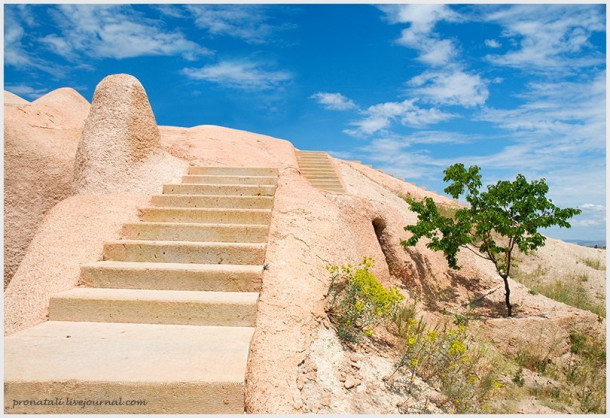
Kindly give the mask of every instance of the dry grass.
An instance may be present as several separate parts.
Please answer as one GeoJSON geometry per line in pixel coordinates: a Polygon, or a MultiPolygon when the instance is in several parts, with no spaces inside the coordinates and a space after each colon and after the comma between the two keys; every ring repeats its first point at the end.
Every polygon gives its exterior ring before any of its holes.
{"type": "Polygon", "coordinates": [[[606,270],[606,266],[604,265],[600,259],[586,258],[582,259],[581,258],[581,262],[589,267],[594,269],[597,270],[604,271],[606,270]]]}
{"type": "Polygon", "coordinates": [[[530,293],[535,294],[541,294],[552,299],[568,305],[592,312],[604,319],[606,315],[605,303],[594,301],[589,295],[583,283],[587,282],[589,279],[586,274],[575,274],[556,280],[545,280],[546,271],[539,266],[534,272],[528,274],[520,271],[517,267],[513,271],[513,278],[523,284],[530,289],[530,293]]]}

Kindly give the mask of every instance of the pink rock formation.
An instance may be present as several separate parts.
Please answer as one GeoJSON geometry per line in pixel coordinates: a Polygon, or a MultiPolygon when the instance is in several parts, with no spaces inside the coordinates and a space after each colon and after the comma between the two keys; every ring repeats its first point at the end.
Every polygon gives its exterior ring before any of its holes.
{"type": "MultiPolygon", "coordinates": [[[[376,259],[374,272],[385,285],[397,285],[403,294],[420,298],[422,307],[432,316],[445,308],[449,312],[501,283],[491,263],[465,250],[458,256],[463,269],[458,272],[449,269],[442,255],[427,249],[424,242],[406,250],[398,244],[407,237],[402,227],[415,221],[416,216],[399,195],[428,196],[440,203],[451,204],[451,200],[421,189],[355,163],[334,160],[346,188],[346,194],[327,193],[312,187],[300,173],[293,146],[287,141],[237,130],[212,126],[189,128],[161,127],[159,143],[149,122],[131,122],[122,111],[111,111],[106,108],[126,109],[108,91],[99,91],[93,101],[100,97],[99,116],[90,117],[88,138],[79,157],[79,187],[101,194],[110,188],[127,190],[138,186],[138,195],[74,196],[56,207],[47,218],[6,294],[5,307],[5,325],[7,334],[44,320],[50,293],[76,285],[78,265],[98,259],[103,244],[118,232],[118,225],[135,217],[135,206],[140,206],[148,192],[125,164],[144,167],[161,148],[171,153],[174,159],[158,159],[157,172],[144,175],[145,181],[167,182],[162,176],[174,173],[177,158],[195,165],[224,166],[278,167],[280,175],[273,210],[263,283],[258,306],[257,325],[249,360],[246,395],[247,411],[251,413],[302,413],[312,410],[312,392],[319,396],[331,393],[323,385],[323,369],[318,370],[320,380],[299,386],[299,365],[313,363],[312,349],[322,338],[326,318],[324,307],[329,281],[326,264],[356,264],[366,255],[376,259]],[[146,143],[131,148],[125,137],[131,138],[128,128],[148,124],[151,137],[139,138],[146,143]],[[115,153],[120,164],[107,157],[112,171],[106,171],[95,158],[106,158],[104,152],[115,153]],[[108,128],[123,135],[103,133],[108,128]],[[93,138],[95,131],[104,137],[93,138]]],[[[524,286],[511,281],[513,303],[518,305],[518,315],[507,321],[491,309],[504,303],[502,291],[489,294],[477,312],[483,319],[476,324],[502,347],[517,336],[545,328],[566,340],[573,320],[592,330],[600,328],[595,315],[528,292],[524,286]]],[[[378,394],[384,389],[380,377],[374,382],[368,382],[366,392],[351,393],[348,401],[338,404],[325,398],[323,403],[331,413],[393,412],[396,405],[378,394]]],[[[569,244],[560,246],[549,242],[554,247],[552,257],[575,265],[580,257],[592,257],[590,248],[579,253],[569,244]]],[[[117,76],[118,97],[130,102],[135,86],[128,76],[117,76]]],[[[323,356],[343,359],[346,355],[338,343],[323,350],[323,356]]],[[[330,327],[331,338],[336,338],[330,327]]]]}
{"type": "Polygon", "coordinates": [[[161,185],[178,179],[185,172],[187,164],[167,154],[161,149],[159,130],[144,88],[135,77],[125,74],[116,74],[104,78],[96,87],[91,108],[76,155],[74,170],[74,185],[77,192],[82,193],[135,192],[150,193],[158,192],[161,185]]]}
{"type": "Polygon", "coordinates": [[[13,93],[8,91],[4,91],[4,104],[7,105],[24,105],[29,103],[28,101],[20,97],[13,93]]]}
{"type": "Polygon", "coordinates": [[[75,90],[68,88],[62,88],[49,93],[30,103],[9,92],[5,92],[4,137],[4,187],[5,207],[4,288],[9,283],[25,254],[27,248],[45,214],[57,203],[72,194],[73,163],[77,145],[82,133],[83,125],[89,111],[89,103],[75,90]]]}

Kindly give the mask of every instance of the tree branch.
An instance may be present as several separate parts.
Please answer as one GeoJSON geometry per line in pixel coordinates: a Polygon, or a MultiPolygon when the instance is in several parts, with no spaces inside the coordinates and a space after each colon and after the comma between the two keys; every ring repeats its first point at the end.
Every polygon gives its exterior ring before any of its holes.
{"type": "Polygon", "coordinates": [[[469,250],[475,254],[476,255],[486,260],[491,261],[492,261],[492,259],[488,257],[483,256],[480,252],[476,251],[468,246],[469,245],[464,245],[463,248],[465,248],[469,250]]]}

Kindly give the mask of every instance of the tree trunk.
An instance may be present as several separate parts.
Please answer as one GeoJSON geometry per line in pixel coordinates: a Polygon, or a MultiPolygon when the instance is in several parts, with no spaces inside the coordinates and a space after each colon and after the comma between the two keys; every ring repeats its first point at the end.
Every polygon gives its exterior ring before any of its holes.
{"type": "Polygon", "coordinates": [[[510,303],[510,290],[508,280],[508,275],[505,276],[503,275],[501,276],[504,282],[505,292],[505,300],[507,308],[507,316],[510,317],[512,316],[512,307],[510,303]]]}

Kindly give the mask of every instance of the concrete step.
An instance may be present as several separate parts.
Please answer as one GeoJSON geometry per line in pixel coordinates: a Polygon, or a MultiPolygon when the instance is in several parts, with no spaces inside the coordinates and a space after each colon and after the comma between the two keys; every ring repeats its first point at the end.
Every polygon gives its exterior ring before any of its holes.
{"type": "Polygon", "coordinates": [[[73,414],[93,413],[116,414],[138,413],[143,414],[214,414],[244,413],[245,374],[250,342],[255,328],[249,327],[232,327],[66,322],[49,321],[4,338],[4,401],[6,413],[73,414]],[[46,399],[64,401],[62,405],[27,405],[25,401],[46,399]],[[89,405],[68,405],[67,400],[91,401],[89,405]],[[146,404],[118,405],[119,401],[145,401],[146,404]]]}
{"type": "Polygon", "coordinates": [[[327,181],[332,180],[337,182],[338,178],[336,174],[334,175],[307,175],[305,176],[308,180],[313,181],[327,181]]]}
{"type": "Polygon", "coordinates": [[[163,324],[186,325],[243,326],[255,326],[258,292],[221,292],[199,291],[90,288],[75,288],[70,290],[52,295],[49,304],[49,319],[53,321],[106,322],[163,324]]]}
{"type": "Polygon", "coordinates": [[[136,240],[155,240],[160,241],[229,242],[256,243],[266,243],[268,238],[268,226],[255,224],[226,224],[171,222],[140,222],[124,224],[122,228],[122,237],[127,239],[136,240]]]}
{"type": "Polygon", "coordinates": [[[163,194],[175,194],[214,195],[251,196],[273,196],[277,186],[269,185],[236,185],[222,184],[218,185],[206,184],[202,185],[198,184],[165,184],[163,187],[163,194]]]}
{"type": "Polygon", "coordinates": [[[142,221],[153,222],[183,222],[194,223],[255,224],[268,225],[271,217],[271,210],[267,209],[247,209],[209,208],[181,208],[159,207],[147,207],[138,209],[139,216],[142,221]]]}
{"type": "Polygon", "coordinates": [[[327,165],[323,167],[308,167],[300,165],[299,167],[299,171],[303,173],[304,172],[336,172],[333,166],[329,165],[327,165]]]}
{"type": "Polygon", "coordinates": [[[278,181],[278,176],[239,176],[217,175],[188,175],[182,177],[182,184],[239,184],[262,185],[277,185],[278,181]]]}
{"type": "Polygon", "coordinates": [[[166,263],[224,264],[244,264],[249,265],[264,264],[266,245],[258,243],[223,243],[211,242],[199,243],[183,241],[152,241],[122,240],[104,244],[102,260],[166,263]]]}
{"type": "Polygon", "coordinates": [[[257,292],[261,289],[263,265],[198,264],[103,261],[81,266],[81,281],[85,286],[100,288],[147,289],[166,290],[217,291],[240,292],[257,292]]]}
{"type": "Polygon", "coordinates": [[[240,167],[189,167],[188,174],[193,175],[222,175],[245,176],[278,176],[278,168],[240,167]]]}
{"type": "Polygon", "coordinates": [[[341,185],[340,181],[336,178],[334,179],[308,179],[311,184],[334,184],[341,185]]]}
{"type": "Polygon", "coordinates": [[[327,185],[323,184],[311,184],[313,187],[321,189],[343,189],[342,185],[338,184],[331,184],[327,185]]]}
{"type": "Polygon", "coordinates": [[[312,168],[303,168],[301,165],[300,170],[301,174],[305,175],[312,174],[325,174],[332,173],[336,176],[336,172],[333,167],[327,166],[329,167],[310,169],[312,168]]]}
{"type": "Polygon", "coordinates": [[[327,175],[336,176],[336,171],[333,169],[318,170],[300,169],[300,173],[305,176],[318,175],[327,175]]]}
{"type": "Polygon", "coordinates": [[[156,195],[151,197],[151,205],[155,206],[172,207],[227,208],[252,209],[271,209],[273,204],[273,196],[233,196],[211,195],[187,195],[172,194],[170,195],[156,195]]]}
{"type": "Polygon", "coordinates": [[[333,170],[334,172],[334,168],[331,165],[327,164],[299,164],[299,168],[300,170],[313,171],[328,171],[333,170]]]}

